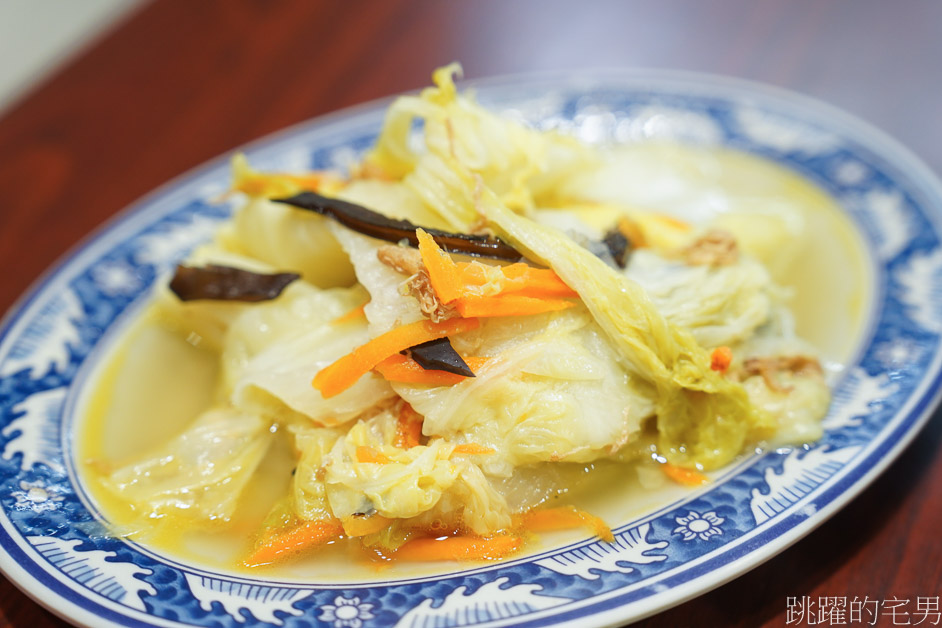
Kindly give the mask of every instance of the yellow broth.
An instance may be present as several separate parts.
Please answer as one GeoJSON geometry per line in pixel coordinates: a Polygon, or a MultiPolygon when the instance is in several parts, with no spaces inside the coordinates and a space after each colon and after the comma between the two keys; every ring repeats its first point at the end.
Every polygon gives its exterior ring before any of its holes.
{"type": "MultiPolygon", "coordinates": [[[[117,535],[125,535],[171,557],[217,569],[252,573],[258,576],[321,582],[376,578],[377,572],[393,569],[396,577],[417,576],[452,569],[454,565],[383,564],[345,543],[335,543],[303,559],[272,567],[249,569],[241,566],[269,509],[288,489],[294,458],[288,434],[280,434],[242,497],[233,521],[199,524],[172,518],[145,522],[101,485],[102,473],[139,458],[182,431],[199,413],[215,402],[218,354],[187,342],[186,333],[166,328],[159,318],[145,315],[125,332],[93,378],[75,427],[78,467],[83,483],[117,535]]],[[[620,149],[612,156],[610,172],[601,172],[594,188],[600,202],[617,203],[671,213],[692,222],[714,221],[734,231],[746,251],[768,258],[766,239],[777,234],[750,232],[750,212],[764,213],[770,205],[795,209],[804,222],[804,236],[786,260],[765,259],[776,281],[795,292],[790,304],[795,315],[798,334],[816,346],[825,360],[836,367],[852,358],[866,324],[873,286],[866,252],[857,232],[832,199],[811,182],[771,162],[734,151],[662,145],[640,145],[620,149]],[[641,167],[643,180],[675,182],[671,193],[651,196],[626,183],[622,173],[641,167]]],[[[652,468],[637,470],[621,464],[605,461],[586,466],[567,465],[565,473],[578,488],[560,487],[559,503],[572,503],[600,517],[613,527],[686,495],[691,489],[671,483],[652,468]]],[[[528,539],[527,553],[586,537],[585,530],[571,530],[528,539]]]]}

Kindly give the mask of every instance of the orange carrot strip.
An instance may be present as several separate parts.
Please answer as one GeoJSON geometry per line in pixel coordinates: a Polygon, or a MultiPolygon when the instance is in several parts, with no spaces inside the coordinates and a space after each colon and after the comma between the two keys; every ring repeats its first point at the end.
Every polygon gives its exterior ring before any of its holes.
{"type": "Polygon", "coordinates": [[[343,527],[340,521],[335,519],[313,520],[305,521],[288,531],[278,534],[267,540],[243,561],[245,565],[251,567],[269,564],[275,561],[291,557],[298,554],[304,550],[319,546],[337,538],[343,533],[343,527]]]}
{"type": "Polygon", "coordinates": [[[574,297],[578,294],[567,285],[550,269],[538,269],[523,263],[517,263],[501,267],[497,266],[487,266],[478,262],[467,262],[455,263],[448,254],[443,251],[429,234],[419,228],[416,232],[419,243],[418,247],[432,286],[437,296],[443,303],[448,304],[464,297],[471,298],[475,296],[467,289],[471,286],[481,286],[496,279],[499,284],[498,289],[499,293],[517,293],[539,299],[557,297],[574,297]]]}
{"type": "Polygon", "coordinates": [[[543,297],[575,297],[579,295],[571,288],[551,269],[545,269],[535,268],[523,263],[515,263],[501,268],[503,275],[507,278],[502,293],[517,293],[543,297]]]}
{"type": "Polygon", "coordinates": [[[475,443],[465,443],[457,445],[453,450],[453,453],[457,454],[476,455],[486,455],[496,453],[493,448],[475,443]]]}
{"type": "Polygon", "coordinates": [[[680,484],[691,486],[696,486],[708,483],[710,482],[709,478],[696,470],[676,466],[666,462],[662,467],[663,472],[672,480],[680,484]]]}
{"type": "Polygon", "coordinates": [[[365,317],[365,306],[370,302],[368,301],[355,308],[339,316],[331,321],[334,324],[339,324],[353,321],[365,317]]]}
{"type": "Polygon", "coordinates": [[[463,293],[463,288],[456,264],[447,253],[442,250],[428,233],[421,229],[417,229],[416,233],[418,240],[418,248],[427,271],[429,275],[429,279],[436,294],[443,303],[451,303],[463,293]]]}
{"type": "Polygon", "coordinates": [[[482,286],[490,281],[494,281],[494,268],[499,272],[499,294],[515,293],[539,298],[554,297],[574,297],[578,294],[562,281],[555,272],[550,269],[535,268],[523,263],[516,263],[500,267],[496,266],[489,267],[479,262],[458,262],[457,267],[462,283],[466,286],[482,286]]]}
{"type": "Polygon", "coordinates": [[[479,327],[479,321],[474,318],[455,318],[436,323],[426,320],[419,321],[395,328],[375,338],[324,368],[315,375],[312,384],[326,398],[339,394],[357,382],[359,378],[375,367],[381,361],[414,345],[470,330],[479,327]]]}
{"type": "Polygon", "coordinates": [[[468,377],[441,370],[428,370],[424,369],[412,359],[400,354],[396,354],[380,362],[375,368],[388,381],[436,386],[447,386],[459,383],[468,377]]]}
{"type": "Polygon", "coordinates": [[[518,551],[522,546],[522,541],[520,537],[509,535],[498,535],[488,538],[465,536],[454,536],[439,538],[422,538],[409,541],[399,548],[394,555],[397,559],[417,561],[470,560],[496,560],[518,551]]]}
{"type": "Polygon", "coordinates": [[[392,520],[377,514],[367,516],[363,516],[353,515],[342,519],[342,523],[344,532],[348,537],[359,537],[378,532],[388,527],[392,520]]]}
{"type": "Polygon", "coordinates": [[[558,299],[544,299],[514,294],[486,296],[474,296],[470,295],[461,297],[454,302],[461,317],[488,317],[529,315],[566,309],[573,306],[574,302],[558,299]]]}
{"type": "MultiPolygon", "coordinates": [[[[438,369],[425,369],[412,359],[400,354],[395,354],[379,363],[375,368],[386,379],[390,381],[438,386],[454,385],[468,378],[465,376],[438,369]]],[[[464,358],[465,362],[473,372],[485,364],[487,358],[468,357],[464,358]]]]}
{"type": "Polygon", "coordinates": [[[382,453],[377,451],[375,448],[368,446],[357,446],[356,453],[357,462],[364,463],[378,463],[382,464],[389,463],[390,459],[382,453]]]}
{"type": "Polygon", "coordinates": [[[732,361],[733,357],[731,349],[727,346],[719,346],[714,349],[711,354],[711,361],[710,368],[715,371],[724,372],[728,369],[732,361]]]}
{"type": "Polygon", "coordinates": [[[581,527],[589,527],[597,536],[606,541],[611,542],[615,539],[610,529],[602,519],[572,506],[564,506],[553,508],[532,510],[522,515],[521,520],[522,526],[528,530],[537,531],[551,531],[581,527]]]}
{"type": "Polygon", "coordinates": [[[493,281],[496,275],[495,271],[499,274],[502,267],[486,264],[479,262],[457,262],[456,265],[460,279],[465,286],[480,286],[484,285],[490,281],[493,281]]]}
{"type": "Polygon", "coordinates": [[[559,289],[553,286],[542,286],[537,283],[520,286],[519,289],[514,289],[508,288],[501,292],[501,295],[516,295],[541,299],[572,298],[578,296],[575,292],[567,287],[564,289],[559,289]]]}
{"type": "Polygon", "coordinates": [[[395,445],[403,449],[407,449],[419,445],[422,434],[423,417],[419,414],[407,403],[402,403],[397,420],[397,429],[395,445]]]}

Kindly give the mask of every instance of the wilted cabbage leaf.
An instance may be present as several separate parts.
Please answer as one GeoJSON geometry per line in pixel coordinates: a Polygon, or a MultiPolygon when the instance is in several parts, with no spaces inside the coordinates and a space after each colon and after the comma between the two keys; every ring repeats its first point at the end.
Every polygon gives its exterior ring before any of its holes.
{"type": "Polygon", "coordinates": [[[232,516],[242,491],[265,454],[272,438],[271,423],[258,416],[222,409],[213,409],[201,415],[189,429],[145,459],[118,469],[104,478],[103,484],[131,505],[141,516],[156,517],[170,515],[198,520],[225,520],[232,516]]]}

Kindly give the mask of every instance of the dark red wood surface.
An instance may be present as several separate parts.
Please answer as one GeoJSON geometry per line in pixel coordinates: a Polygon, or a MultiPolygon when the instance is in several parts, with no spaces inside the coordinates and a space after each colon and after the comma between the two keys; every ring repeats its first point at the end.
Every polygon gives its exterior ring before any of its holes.
{"type": "MultiPolygon", "coordinates": [[[[634,2],[487,0],[284,1],[164,0],[143,7],[76,56],[0,116],[0,311],[6,311],[48,265],[115,213],[156,186],[214,156],[287,125],[349,105],[426,85],[432,68],[456,59],[463,62],[467,78],[553,68],[638,67],[682,69],[745,77],[801,91],[848,110],[893,134],[938,172],[942,171],[942,138],[938,117],[942,107],[942,3],[916,0],[897,3],[858,0],[738,1],[653,0],[634,2]]],[[[711,592],[639,623],[645,626],[783,626],[787,596],[849,596],[912,599],[942,594],[942,417],[937,413],[922,433],[875,483],[819,529],[755,570],[711,592]]],[[[0,626],[58,626],[62,623],[0,576],[0,626]]]]}

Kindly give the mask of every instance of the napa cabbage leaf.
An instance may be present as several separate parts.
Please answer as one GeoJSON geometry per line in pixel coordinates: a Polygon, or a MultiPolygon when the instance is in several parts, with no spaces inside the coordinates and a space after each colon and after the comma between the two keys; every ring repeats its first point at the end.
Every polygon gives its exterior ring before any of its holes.
{"type": "Polygon", "coordinates": [[[349,389],[327,400],[310,383],[321,369],[370,339],[366,323],[362,318],[337,323],[331,322],[362,304],[367,297],[360,287],[322,290],[302,282],[288,288],[280,298],[245,310],[230,326],[226,338],[222,361],[224,367],[225,391],[233,405],[246,411],[256,412],[288,423],[310,421],[323,426],[337,425],[355,418],[394,395],[388,384],[376,374],[368,373],[349,389]]]}
{"type": "Polygon", "coordinates": [[[175,516],[195,520],[227,520],[233,515],[240,495],[267,451],[272,438],[271,423],[258,416],[224,408],[217,408],[204,413],[184,432],[161,447],[150,456],[117,469],[103,478],[103,485],[127,503],[141,517],[175,516]]]}
{"type": "Polygon", "coordinates": [[[420,95],[401,97],[390,106],[377,144],[365,159],[366,170],[378,170],[387,177],[400,180],[453,230],[463,230],[476,221],[477,215],[468,197],[451,194],[455,174],[441,155],[451,156],[471,172],[479,176],[505,205],[517,211],[527,211],[545,202],[563,180],[598,164],[598,154],[575,138],[549,130],[540,131],[521,124],[519,120],[496,115],[481,106],[468,93],[458,94],[453,78],[462,70],[457,63],[435,70],[433,77],[435,85],[422,91],[420,95]],[[412,139],[416,121],[422,125],[422,141],[420,145],[412,139]]]}

